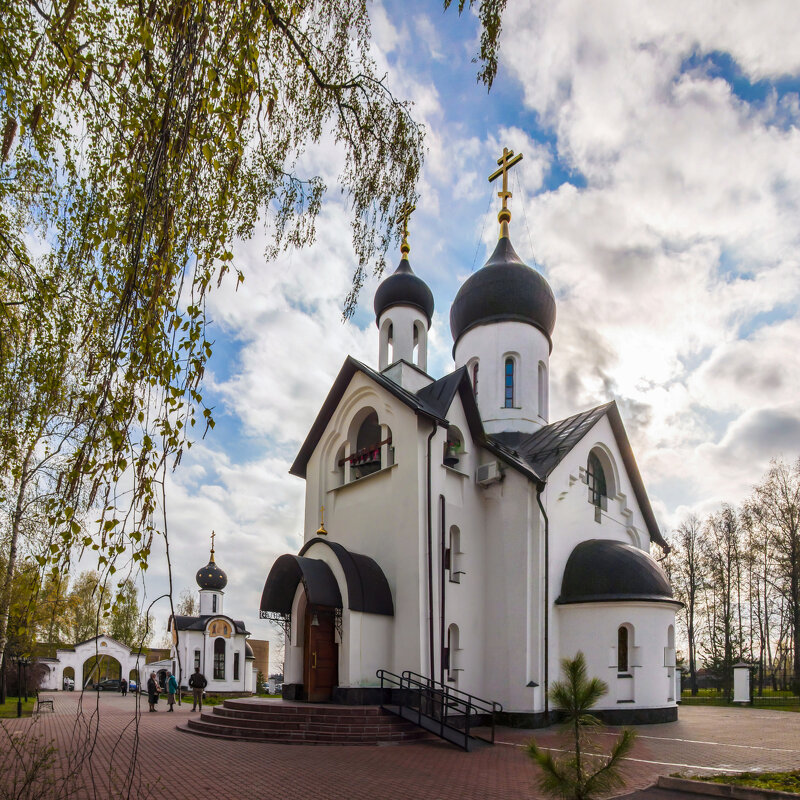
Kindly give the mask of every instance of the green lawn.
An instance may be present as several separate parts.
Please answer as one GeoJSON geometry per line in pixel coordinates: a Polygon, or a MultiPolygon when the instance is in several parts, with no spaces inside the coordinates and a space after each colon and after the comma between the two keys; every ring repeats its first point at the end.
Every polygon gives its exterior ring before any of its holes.
{"type": "MultiPolygon", "coordinates": [[[[17,715],[17,710],[18,698],[8,696],[6,704],[0,704],[0,719],[5,718],[15,718],[17,715]]],[[[28,703],[23,700],[22,707],[22,715],[26,717],[31,716],[35,703],[33,696],[29,696],[28,703]]]]}
{"type": "Polygon", "coordinates": [[[800,770],[789,772],[775,772],[753,773],[747,772],[735,775],[692,776],[692,780],[697,780],[722,784],[752,787],[756,788],[788,792],[800,794],[800,770]]]}

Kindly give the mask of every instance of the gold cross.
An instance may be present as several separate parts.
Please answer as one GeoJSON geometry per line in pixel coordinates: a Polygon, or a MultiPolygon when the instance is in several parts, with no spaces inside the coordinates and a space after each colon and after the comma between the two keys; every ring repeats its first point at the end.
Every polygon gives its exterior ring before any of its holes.
{"type": "Polygon", "coordinates": [[[412,212],[415,210],[415,206],[407,203],[398,211],[398,222],[402,222],[402,235],[401,252],[405,258],[411,250],[408,244],[408,221],[412,212]]]}
{"type": "Polygon", "coordinates": [[[213,563],[214,559],[214,544],[215,532],[216,531],[212,530],[211,539],[211,560],[213,563]]]}
{"type": "Polygon", "coordinates": [[[507,207],[507,200],[513,195],[508,189],[507,176],[508,178],[508,170],[522,160],[523,156],[521,153],[515,156],[512,150],[504,147],[503,154],[501,158],[496,161],[500,168],[488,177],[489,182],[493,182],[497,178],[502,175],[502,190],[497,194],[502,200],[502,207],[498,216],[499,222],[510,221],[510,212],[507,207]]]}

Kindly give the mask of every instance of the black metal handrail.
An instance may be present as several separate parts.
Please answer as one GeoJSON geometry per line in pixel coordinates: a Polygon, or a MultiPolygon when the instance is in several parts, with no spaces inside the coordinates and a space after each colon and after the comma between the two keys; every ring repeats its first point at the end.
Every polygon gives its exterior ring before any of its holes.
{"type": "Polygon", "coordinates": [[[496,714],[502,711],[502,704],[492,701],[488,701],[407,669],[400,675],[381,669],[376,674],[381,681],[382,697],[381,705],[385,707],[385,682],[397,688],[392,704],[409,709],[417,714],[417,724],[435,732],[431,727],[422,725],[423,717],[434,723],[438,723],[440,737],[453,741],[453,736],[445,736],[445,730],[463,734],[463,747],[467,750],[470,737],[483,739],[470,732],[475,717],[488,715],[491,721],[491,738],[484,741],[495,742],[496,714]],[[464,729],[452,723],[452,718],[455,714],[463,718],[464,729]]]}

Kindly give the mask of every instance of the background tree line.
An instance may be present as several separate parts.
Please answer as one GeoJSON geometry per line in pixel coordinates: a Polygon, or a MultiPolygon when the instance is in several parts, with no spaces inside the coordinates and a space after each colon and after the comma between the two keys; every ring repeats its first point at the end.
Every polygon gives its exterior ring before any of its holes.
{"type": "Polygon", "coordinates": [[[698,669],[705,669],[730,696],[732,688],[732,666],[741,660],[756,667],[756,690],[761,694],[765,688],[790,689],[800,695],[800,459],[791,464],[773,460],[768,473],[739,507],[726,504],[703,519],[693,515],[686,518],[670,538],[671,551],[664,563],[677,596],[685,605],[678,615],[679,628],[686,644],[685,664],[692,694],[698,693],[698,669]]]}

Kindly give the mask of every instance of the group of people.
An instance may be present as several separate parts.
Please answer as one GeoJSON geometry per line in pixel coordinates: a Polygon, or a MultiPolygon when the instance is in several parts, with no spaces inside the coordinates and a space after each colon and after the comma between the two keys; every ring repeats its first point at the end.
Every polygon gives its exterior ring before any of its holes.
{"type": "MultiPolygon", "coordinates": [[[[167,697],[168,711],[173,713],[175,700],[178,689],[178,683],[176,678],[171,672],[167,671],[166,676],[165,687],[160,686],[156,672],[151,672],[147,685],[149,712],[157,712],[156,706],[160,693],[166,689],[167,697]]],[[[207,680],[198,668],[189,678],[189,685],[193,693],[193,707],[191,711],[202,710],[202,704],[203,692],[207,685],[207,680]]]]}

